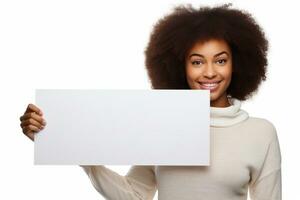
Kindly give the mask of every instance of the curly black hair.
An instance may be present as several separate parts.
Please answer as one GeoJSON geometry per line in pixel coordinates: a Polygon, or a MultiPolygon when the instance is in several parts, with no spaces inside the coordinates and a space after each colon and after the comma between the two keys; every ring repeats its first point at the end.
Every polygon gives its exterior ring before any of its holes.
{"type": "Polygon", "coordinates": [[[145,50],[145,61],[146,69],[152,85],[153,89],[190,89],[186,79],[185,64],[186,55],[193,45],[199,41],[206,41],[210,39],[221,39],[227,42],[232,52],[233,64],[232,80],[227,90],[227,94],[232,97],[241,100],[247,100],[257,90],[260,83],[266,79],[268,42],[265,36],[264,32],[251,15],[247,11],[230,8],[231,3],[212,7],[201,7],[198,9],[193,8],[190,4],[176,6],[172,12],[162,18],[155,24],[148,44],[145,50]]]}

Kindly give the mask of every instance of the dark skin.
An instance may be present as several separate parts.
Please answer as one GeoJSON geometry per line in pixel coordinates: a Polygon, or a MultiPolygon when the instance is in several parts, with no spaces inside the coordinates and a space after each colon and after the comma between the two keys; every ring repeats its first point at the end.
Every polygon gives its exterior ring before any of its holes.
{"type": "Polygon", "coordinates": [[[46,122],[44,118],[43,119],[43,114],[40,108],[39,108],[33,104],[29,104],[26,109],[24,113],[20,118],[21,123],[20,125],[24,134],[33,141],[34,141],[34,134],[37,133],[42,130],[46,126],[46,122]]]}
{"type": "Polygon", "coordinates": [[[212,39],[207,41],[202,42],[202,41],[195,43],[187,55],[185,69],[186,67],[186,73],[187,81],[191,89],[199,89],[210,90],[210,105],[213,107],[226,107],[230,106],[227,96],[227,92],[226,91],[231,81],[232,71],[232,57],[230,48],[226,42],[223,40],[212,39]]]}

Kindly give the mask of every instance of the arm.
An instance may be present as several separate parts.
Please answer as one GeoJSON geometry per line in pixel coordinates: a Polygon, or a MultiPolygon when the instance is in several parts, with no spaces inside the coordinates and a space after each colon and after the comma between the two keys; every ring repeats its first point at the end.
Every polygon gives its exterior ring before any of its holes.
{"type": "Polygon", "coordinates": [[[267,153],[262,167],[258,173],[258,174],[257,178],[253,179],[250,184],[249,186],[250,196],[252,200],[280,200],[282,199],[282,195],[281,174],[281,156],[279,144],[278,139],[276,133],[269,145],[267,153]]]}
{"type": "Polygon", "coordinates": [[[92,183],[95,188],[101,195],[110,200],[152,200],[155,194],[156,190],[156,184],[154,170],[154,166],[132,166],[126,175],[122,176],[102,165],[100,166],[81,166],[89,177],[92,183]]]}

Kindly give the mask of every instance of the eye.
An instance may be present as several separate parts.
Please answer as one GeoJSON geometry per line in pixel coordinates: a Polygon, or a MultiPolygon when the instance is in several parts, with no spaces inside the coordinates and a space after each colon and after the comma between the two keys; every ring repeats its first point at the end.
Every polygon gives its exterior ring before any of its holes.
{"type": "Polygon", "coordinates": [[[225,59],[221,59],[216,61],[218,62],[216,63],[223,65],[225,64],[227,60],[225,59]]]}
{"type": "Polygon", "coordinates": [[[193,61],[191,62],[193,66],[194,65],[198,65],[202,64],[202,61],[198,60],[197,61],[193,61]]]}

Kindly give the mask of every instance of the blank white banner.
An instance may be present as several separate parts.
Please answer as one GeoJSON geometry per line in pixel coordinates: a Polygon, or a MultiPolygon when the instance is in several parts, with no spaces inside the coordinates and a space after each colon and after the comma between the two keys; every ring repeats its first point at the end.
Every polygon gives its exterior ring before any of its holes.
{"type": "Polygon", "coordinates": [[[209,91],[205,90],[36,90],[36,105],[42,109],[47,123],[46,128],[35,136],[35,143],[34,160],[35,164],[102,165],[209,165],[210,144],[209,125],[210,110],[209,91]]]}

